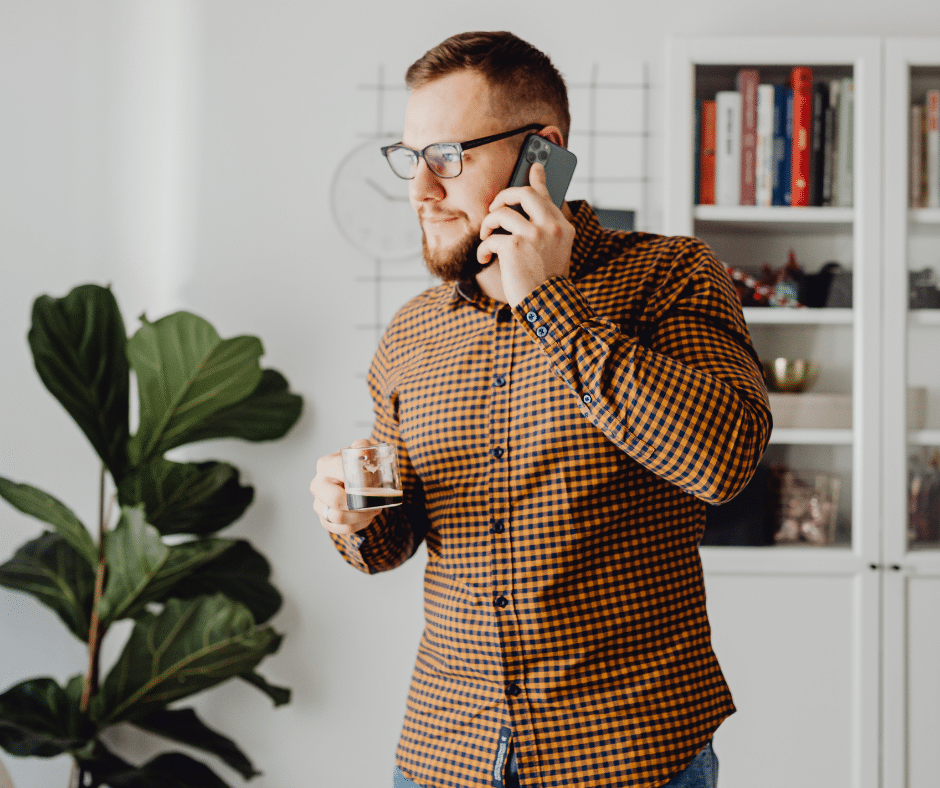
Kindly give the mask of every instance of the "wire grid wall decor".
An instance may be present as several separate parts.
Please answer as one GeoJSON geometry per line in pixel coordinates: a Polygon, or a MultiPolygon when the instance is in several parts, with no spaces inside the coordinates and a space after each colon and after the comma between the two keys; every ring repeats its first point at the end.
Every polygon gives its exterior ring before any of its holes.
{"type": "MultiPolygon", "coordinates": [[[[646,229],[649,200],[649,106],[650,84],[648,63],[639,62],[610,69],[596,63],[586,66],[583,73],[566,75],[572,120],[567,147],[579,158],[567,196],[569,200],[585,199],[598,211],[602,224],[617,229],[646,229]]],[[[420,253],[417,249],[413,254],[390,259],[380,254],[372,254],[370,270],[355,278],[358,283],[371,287],[371,313],[363,312],[364,319],[356,325],[356,331],[370,338],[373,349],[396,310],[410,298],[438,282],[424,268],[420,253]]],[[[376,147],[400,140],[407,94],[401,79],[388,80],[382,65],[376,68],[376,80],[357,85],[359,96],[372,105],[373,120],[370,129],[361,131],[356,137],[362,142],[374,141],[376,147]]],[[[366,413],[356,426],[361,429],[371,427],[371,415],[366,413]]],[[[358,387],[364,390],[365,371],[356,374],[358,387]]],[[[376,150],[376,166],[387,167],[376,150]]],[[[403,194],[408,191],[402,180],[403,194]]]]}

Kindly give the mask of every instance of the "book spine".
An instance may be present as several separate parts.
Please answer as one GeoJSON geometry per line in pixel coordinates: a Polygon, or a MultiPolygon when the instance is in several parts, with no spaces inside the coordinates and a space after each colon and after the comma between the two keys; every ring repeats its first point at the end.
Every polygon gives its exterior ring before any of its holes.
{"type": "Polygon", "coordinates": [[[740,205],[741,167],[741,94],[737,91],[719,91],[716,95],[717,124],[716,137],[716,205],[740,205]]]}
{"type": "Polygon", "coordinates": [[[927,180],[926,197],[926,206],[933,208],[940,207],[940,90],[927,90],[926,99],[926,173],[927,180]]]}
{"type": "Polygon", "coordinates": [[[716,135],[716,115],[717,109],[715,100],[707,100],[701,103],[701,118],[699,168],[699,204],[708,205],[715,204],[716,135]]]}
{"type": "Polygon", "coordinates": [[[924,119],[924,105],[913,105],[910,110],[909,163],[910,208],[919,208],[924,206],[924,197],[922,189],[924,180],[923,175],[925,165],[923,145],[924,119]]]}
{"type": "Polygon", "coordinates": [[[790,176],[789,163],[790,140],[788,131],[789,127],[788,114],[788,95],[789,89],[783,85],[774,85],[774,130],[773,153],[773,187],[772,204],[776,206],[787,205],[786,196],[789,191],[790,176]]]}
{"type": "Polygon", "coordinates": [[[791,85],[793,89],[793,129],[791,175],[791,206],[809,206],[810,153],[812,124],[812,72],[810,68],[798,67],[791,71],[791,85]]]}
{"type": "Polygon", "coordinates": [[[828,101],[825,113],[824,132],[822,206],[835,206],[837,144],[838,136],[838,112],[839,96],[841,84],[839,80],[831,80],[828,87],[828,101]]]}
{"type": "Polygon", "coordinates": [[[824,82],[817,82],[813,89],[813,111],[810,160],[809,199],[809,204],[815,206],[821,206],[823,202],[824,153],[825,133],[825,110],[828,104],[828,85],[824,82]]]}
{"type": "Polygon", "coordinates": [[[841,81],[839,108],[839,125],[837,158],[838,166],[836,200],[837,206],[848,207],[853,206],[854,176],[854,84],[852,78],[846,78],[841,81]]]}
{"type": "Polygon", "coordinates": [[[756,200],[756,155],[757,97],[759,73],[756,69],[741,69],[737,75],[737,88],[741,96],[741,170],[740,205],[754,205],[756,200]]]}
{"type": "Polygon", "coordinates": [[[774,129],[775,89],[773,85],[763,84],[758,86],[757,99],[756,151],[755,159],[756,163],[756,187],[755,205],[768,206],[773,205],[774,163],[774,129]]]}

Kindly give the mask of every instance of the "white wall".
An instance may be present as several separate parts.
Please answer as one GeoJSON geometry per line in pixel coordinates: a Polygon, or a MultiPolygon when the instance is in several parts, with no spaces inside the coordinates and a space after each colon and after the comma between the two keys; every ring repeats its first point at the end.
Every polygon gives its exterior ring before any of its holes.
{"type": "MultiPolygon", "coordinates": [[[[371,309],[367,259],[349,247],[332,222],[328,199],[332,171],[373,116],[357,85],[374,78],[378,64],[396,76],[416,57],[451,33],[469,29],[510,29],[550,53],[564,74],[590,63],[649,63],[653,79],[651,127],[658,135],[663,43],[666,33],[803,33],[808,19],[819,33],[915,35],[940,23],[936,0],[793,1],[786,6],[731,0],[625,4],[620,0],[528,3],[494,0],[454,4],[254,0],[0,0],[0,366],[3,382],[0,415],[0,474],[48,489],[90,522],[96,510],[96,462],[84,439],[35,376],[25,339],[31,302],[40,293],[62,295],[79,282],[112,282],[130,329],[143,309],[152,318],[183,307],[207,317],[225,335],[256,333],[266,342],[266,363],[282,371],[307,401],[306,414],[289,438],[269,446],[215,443],[205,451],[238,464],[257,489],[256,504],[234,530],[251,538],[271,560],[286,603],[274,624],[288,635],[280,653],[261,666],[270,679],[293,687],[294,701],[278,710],[251,688],[231,685],[204,696],[199,705],[206,720],[237,739],[266,774],[251,783],[259,788],[380,788],[388,784],[420,618],[421,561],[381,577],[366,577],[343,565],[314,519],[307,490],[317,457],[360,436],[362,372],[370,349],[342,334],[356,308],[371,309]]],[[[0,591],[0,690],[35,674],[64,678],[83,669],[83,651],[52,615],[26,597],[0,591]]],[[[2,756],[18,788],[65,787],[69,762],[17,760],[2,756]]],[[[41,528],[3,504],[0,508],[0,561],[41,528]]],[[[219,765],[219,772],[237,786],[241,778],[219,765]]],[[[662,163],[656,157],[650,171],[658,178],[662,163]]]]}

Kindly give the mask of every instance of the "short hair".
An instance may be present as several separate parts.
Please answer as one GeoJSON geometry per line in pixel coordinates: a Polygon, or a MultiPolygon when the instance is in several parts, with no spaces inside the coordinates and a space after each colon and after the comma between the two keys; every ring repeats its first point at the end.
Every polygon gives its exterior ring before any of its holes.
{"type": "Polygon", "coordinates": [[[406,73],[406,86],[412,90],[461,70],[472,70],[481,74],[493,89],[497,113],[515,116],[526,110],[542,111],[543,117],[532,119],[537,121],[550,120],[562,133],[563,141],[567,141],[570,125],[570,116],[566,86],[562,75],[543,52],[508,31],[490,32],[467,32],[450,37],[427,52],[410,66],[406,73]]]}

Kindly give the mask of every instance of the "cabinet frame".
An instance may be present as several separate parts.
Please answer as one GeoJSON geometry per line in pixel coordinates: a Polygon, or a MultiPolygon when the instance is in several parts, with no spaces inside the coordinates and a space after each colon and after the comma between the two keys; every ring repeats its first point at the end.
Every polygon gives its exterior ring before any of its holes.
{"type": "Polygon", "coordinates": [[[772,323],[813,322],[820,325],[848,323],[853,331],[852,371],[853,425],[850,436],[817,433],[784,435],[784,442],[843,444],[850,439],[852,451],[852,543],[850,548],[701,548],[706,580],[711,575],[787,576],[797,583],[804,577],[845,577],[853,588],[853,633],[851,675],[852,728],[849,784],[855,788],[875,788],[881,784],[881,687],[882,523],[882,341],[881,263],[882,255],[882,41],[876,37],[671,37],[667,40],[665,110],[664,233],[695,236],[697,227],[746,225],[751,232],[755,226],[772,233],[782,229],[831,227],[835,233],[852,228],[853,314],[826,315],[817,321],[805,317],[767,320],[772,323]],[[736,206],[694,206],[696,67],[733,67],[792,66],[851,66],[855,83],[854,198],[851,209],[736,206]]]}

